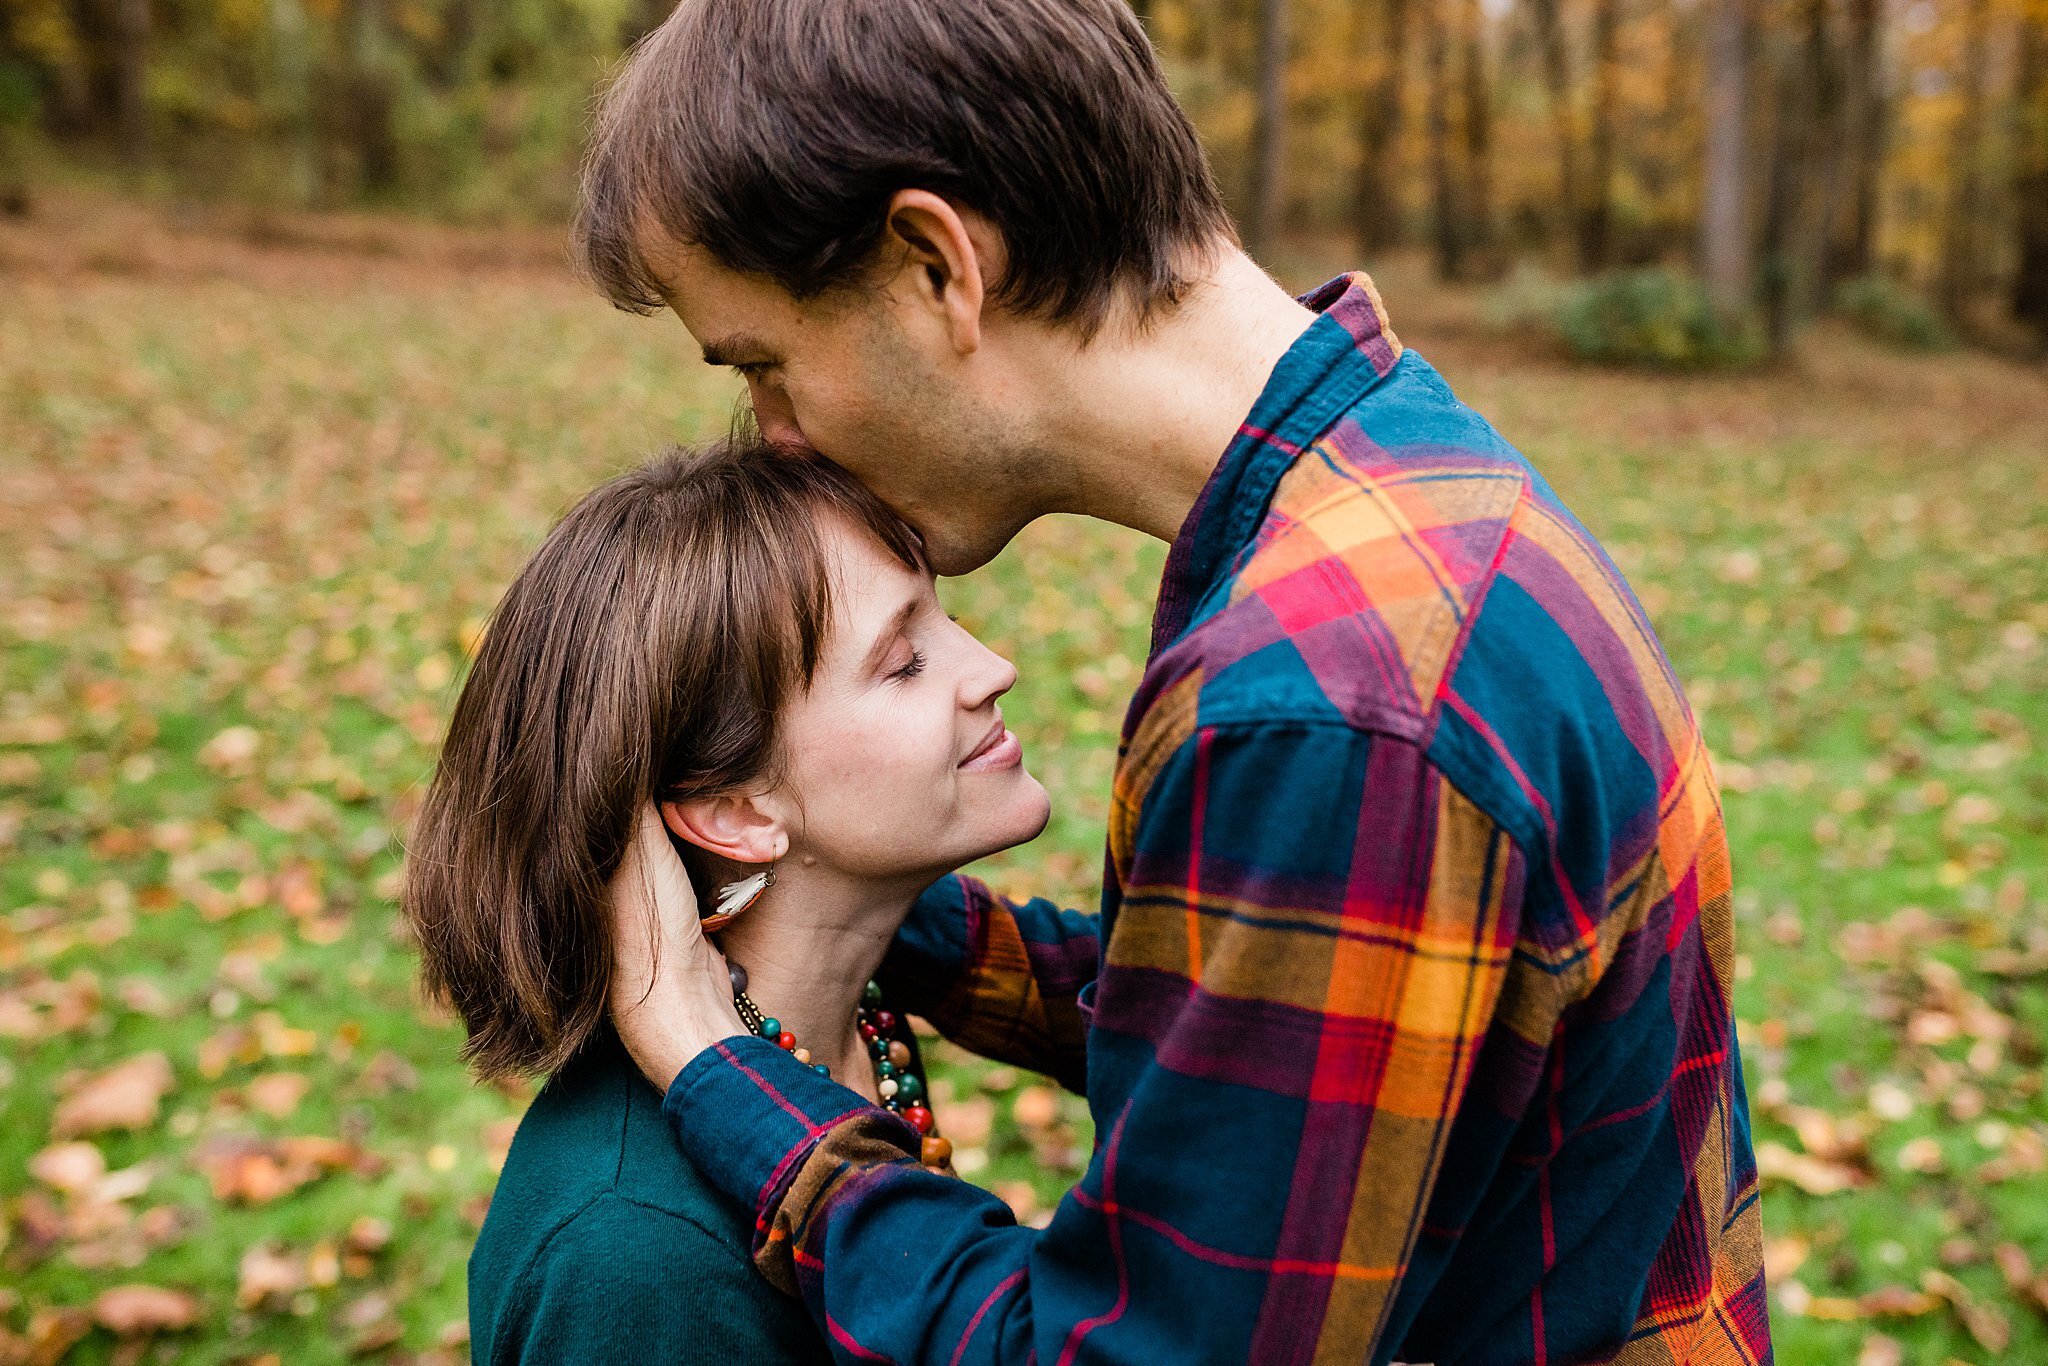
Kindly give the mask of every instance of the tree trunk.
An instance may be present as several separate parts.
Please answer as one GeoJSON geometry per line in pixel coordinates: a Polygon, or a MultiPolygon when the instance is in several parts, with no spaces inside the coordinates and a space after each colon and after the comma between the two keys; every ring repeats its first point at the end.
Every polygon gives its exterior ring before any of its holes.
{"type": "Polygon", "coordinates": [[[1690,171],[1692,159],[1686,156],[1687,139],[1702,100],[1698,77],[1705,60],[1697,33],[1697,5],[1665,0],[1664,10],[1671,37],[1661,77],[1665,92],[1657,115],[1654,154],[1639,161],[1644,192],[1655,213],[1652,234],[1644,244],[1643,261],[1655,261],[1676,253],[1697,221],[1697,208],[1689,215],[1675,202],[1682,175],[1690,171]]]}
{"type": "Polygon", "coordinates": [[[1706,286],[1716,308],[1726,317],[1735,317],[1750,308],[1753,290],[1747,184],[1746,105],[1748,26],[1746,0],[1711,0],[1707,43],[1706,116],[1700,257],[1706,286]]]}
{"type": "Polygon", "coordinates": [[[1978,220],[1982,200],[1979,162],[1988,56],[1989,0],[1968,0],[1964,14],[1964,46],[1959,83],[1960,106],[1950,151],[1951,190],[1944,216],[1939,292],[1942,308],[1953,319],[1962,315],[1978,282],[1978,220]]]}
{"type": "Polygon", "coordinates": [[[148,56],[151,21],[149,0],[114,0],[114,67],[117,132],[122,156],[132,167],[147,164],[150,151],[150,133],[147,102],[148,56]]]}
{"type": "Polygon", "coordinates": [[[398,147],[394,120],[396,96],[383,0],[352,0],[349,15],[351,50],[348,77],[348,123],[360,189],[373,195],[393,189],[398,178],[398,147]]]}
{"type": "Polygon", "coordinates": [[[1586,197],[1579,209],[1577,238],[1581,269],[1589,272],[1601,269],[1609,263],[1611,244],[1611,195],[1617,131],[1615,125],[1619,91],[1618,46],[1619,0],[1597,0],[1594,16],[1594,98],[1590,121],[1586,197]]]}
{"type": "Polygon", "coordinates": [[[1467,189],[1464,206],[1465,234],[1484,271],[1490,271],[1496,237],[1493,220],[1491,151],[1492,141],[1492,88],[1486,64],[1485,21],[1480,0],[1461,0],[1461,20],[1463,47],[1464,132],[1467,163],[1467,189]]]}
{"type": "Polygon", "coordinates": [[[1774,123],[1762,234],[1761,299],[1772,350],[1781,351],[1789,344],[1795,324],[1808,297],[1808,272],[1803,253],[1816,165],[1817,101],[1811,70],[1812,35],[1824,22],[1825,0],[1803,0],[1798,17],[1803,32],[1796,48],[1788,41],[1776,44],[1772,57],[1774,123]]]}
{"type": "Polygon", "coordinates": [[[1812,0],[1808,7],[1804,59],[1807,112],[1805,158],[1808,169],[1802,214],[1793,245],[1794,307],[1802,315],[1817,311],[1835,280],[1830,271],[1831,251],[1846,175],[1841,71],[1833,35],[1829,0],[1812,0]]]}
{"type": "Polygon", "coordinates": [[[1882,163],[1885,150],[1885,108],[1883,95],[1880,0],[1849,0],[1845,81],[1843,86],[1847,207],[1835,235],[1827,273],[1832,283],[1866,274],[1872,269],[1882,163]]]}
{"type": "Polygon", "coordinates": [[[1449,281],[1463,277],[1465,238],[1460,215],[1452,156],[1447,23],[1442,9],[1449,0],[1424,0],[1426,65],[1428,84],[1428,135],[1433,197],[1433,238],[1435,267],[1438,277],[1449,281]]]}
{"type": "Polygon", "coordinates": [[[1376,74],[1361,114],[1359,131],[1363,162],[1357,188],[1355,210],[1358,228],[1368,245],[1384,248],[1398,247],[1404,236],[1399,197],[1397,159],[1406,103],[1406,58],[1410,0],[1384,0],[1382,13],[1384,26],[1376,74]]]}
{"type": "Polygon", "coordinates": [[[1286,122],[1285,85],[1287,50],[1287,0],[1261,0],[1257,84],[1258,109],[1255,139],[1248,238],[1253,254],[1268,255],[1275,249],[1284,206],[1284,171],[1286,122]]]}
{"type": "Polygon", "coordinates": [[[300,207],[310,206],[317,197],[319,186],[319,165],[307,20],[301,0],[271,0],[271,18],[274,47],[277,57],[277,79],[284,92],[288,195],[291,202],[300,207]]]}
{"type": "Polygon", "coordinates": [[[2020,72],[2017,92],[2019,125],[2015,180],[2017,209],[2018,267],[2012,295],[2012,312],[2017,319],[2032,326],[2048,342],[2048,5],[2036,0],[2022,22],[2020,72]]]}
{"type": "Polygon", "coordinates": [[[1578,156],[1579,142],[1568,55],[1561,12],[1561,0],[1533,0],[1535,30],[1543,79],[1548,99],[1559,166],[1558,189],[1559,223],[1566,234],[1576,241],[1582,201],[1578,156]]]}

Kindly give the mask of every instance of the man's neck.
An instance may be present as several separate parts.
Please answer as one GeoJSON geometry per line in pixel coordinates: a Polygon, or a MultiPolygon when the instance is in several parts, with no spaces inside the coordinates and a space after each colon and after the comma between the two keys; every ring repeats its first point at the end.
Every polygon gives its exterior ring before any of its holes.
{"type": "Polygon", "coordinates": [[[1258,399],[1277,363],[1315,318],[1239,249],[1226,244],[1217,247],[1212,264],[1178,304],[1163,307],[1139,324],[1115,321],[1089,343],[1054,358],[1048,392],[1060,394],[1059,403],[1038,418],[1046,449],[1069,453],[1070,487],[1059,508],[1119,523],[1168,541],[1174,540],[1225,450],[1258,399]]]}
{"type": "Polygon", "coordinates": [[[824,1063],[837,1081],[872,1095],[875,1079],[871,1062],[856,1032],[855,1016],[862,989],[874,975],[915,894],[915,889],[886,890],[854,884],[790,859],[778,871],[777,884],[718,937],[720,950],[748,973],[748,994],[764,1014],[780,1021],[815,1063],[824,1063]]]}

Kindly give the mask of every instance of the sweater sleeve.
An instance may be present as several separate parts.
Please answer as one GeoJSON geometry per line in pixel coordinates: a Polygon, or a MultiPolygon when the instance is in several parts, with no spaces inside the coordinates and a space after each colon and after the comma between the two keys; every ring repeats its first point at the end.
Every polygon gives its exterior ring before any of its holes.
{"type": "Polygon", "coordinates": [[[599,1196],[566,1222],[545,1244],[508,1297],[487,1358],[479,1354],[477,1366],[635,1366],[776,1366],[829,1359],[801,1310],[760,1281],[741,1253],[685,1217],[607,1193],[599,1196]]]}

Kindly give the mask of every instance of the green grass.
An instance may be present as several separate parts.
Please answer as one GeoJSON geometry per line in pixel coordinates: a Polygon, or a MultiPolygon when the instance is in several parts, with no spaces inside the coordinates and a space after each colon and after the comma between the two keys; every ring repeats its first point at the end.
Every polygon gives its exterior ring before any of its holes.
{"type": "MultiPolygon", "coordinates": [[[[277,254],[250,266],[8,277],[0,362],[0,797],[0,1327],[17,1334],[122,1282],[172,1286],[197,1295],[201,1321],[142,1360],[336,1362],[393,1315],[402,1332],[383,1360],[452,1361],[443,1333],[463,1316],[463,1262],[521,1096],[471,1085],[453,1058],[460,1032],[419,1005],[391,906],[401,831],[427,774],[468,638],[523,555],[574,494],[654,445],[720,428],[735,396],[700,367],[678,326],[617,316],[570,284],[536,273],[277,254]],[[63,1197],[27,1175],[67,1085],[148,1049],[164,1052],[176,1078],[153,1123],[89,1140],[147,1187],[117,1202],[63,1197]],[[264,1204],[217,1199],[196,1159],[209,1137],[342,1137],[368,1156],[264,1204]],[[245,1255],[268,1248],[320,1282],[238,1306],[245,1255]],[[350,1225],[367,1214],[395,1230],[382,1251],[347,1254],[350,1225]],[[282,1118],[257,1107],[287,1071],[310,1084],[282,1118]]],[[[1781,1361],[1853,1362],[1874,1330],[1895,1337],[1908,1361],[2048,1360],[2048,1326],[1997,1269],[1997,1244],[2048,1263],[2040,1060],[2048,1025],[2048,769],[2041,763],[2048,664],[2048,382],[1974,357],[1905,362],[1830,337],[1797,374],[1678,382],[1569,368],[1490,349],[1454,325],[1461,307],[1395,272],[1382,280],[1401,330],[1542,466],[1638,584],[1703,715],[1725,779],[1739,890],[1742,1034],[1761,1142],[1824,1154],[1864,1186],[1822,1197],[1774,1180],[1764,1215],[1782,1275],[1775,1307],[1781,1361]],[[1874,1320],[1854,1298],[1934,1270],[1970,1292],[1911,1303],[1917,1315],[1874,1320]]],[[[950,605],[1022,670],[1010,713],[1057,805],[1050,831],[989,870],[1005,885],[1092,900],[1116,729],[1142,657],[1161,550],[1115,530],[1064,520],[1034,527],[985,572],[947,587],[950,605]]],[[[1033,1081],[942,1050],[934,1076],[957,1133],[993,1118],[975,1178],[1049,1206],[1087,1149],[1086,1114],[1068,1097],[1045,1125],[1033,1081]]],[[[66,1359],[104,1363],[121,1349],[95,1330],[66,1359]]]]}

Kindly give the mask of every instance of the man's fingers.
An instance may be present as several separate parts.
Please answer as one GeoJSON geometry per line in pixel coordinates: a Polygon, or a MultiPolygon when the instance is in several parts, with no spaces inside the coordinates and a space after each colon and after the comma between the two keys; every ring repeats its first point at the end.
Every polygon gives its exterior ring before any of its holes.
{"type": "Polygon", "coordinates": [[[636,844],[642,882],[653,905],[658,933],[665,939],[675,939],[686,943],[701,937],[701,925],[695,893],[680,857],[675,849],[656,805],[650,802],[643,807],[638,824],[636,844]]]}
{"type": "Polygon", "coordinates": [[[634,835],[611,888],[614,929],[613,1019],[623,1042],[645,1075],[658,1087],[665,1087],[696,1052],[721,1038],[746,1031],[734,1008],[723,958],[703,933],[696,899],[685,868],[653,803],[640,812],[634,835]]]}

